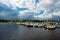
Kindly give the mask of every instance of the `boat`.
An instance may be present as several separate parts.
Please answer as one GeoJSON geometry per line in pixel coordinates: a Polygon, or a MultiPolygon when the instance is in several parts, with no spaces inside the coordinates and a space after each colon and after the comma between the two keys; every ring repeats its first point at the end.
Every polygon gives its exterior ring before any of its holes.
{"type": "Polygon", "coordinates": [[[33,27],[33,25],[27,25],[27,27],[33,27]]]}
{"type": "Polygon", "coordinates": [[[21,24],[18,22],[16,22],[16,24],[21,24]]]}
{"type": "Polygon", "coordinates": [[[49,24],[44,27],[47,29],[55,29],[56,27],[56,25],[49,25],[49,24]]]}
{"type": "Polygon", "coordinates": [[[46,24],[42,23],[37,26],[39,27],[44,27],[45,25],[46,24]]]}
{"type": "Polygon", "coordinates": [[[58,29],[59,27],[60,29],[60,23],[56,23],[58,29]]]}
{"type": "Polygon", "coordinates": [[[26,23],[26,26],[29,27],[33,27],[33,23],[26,23]]]}

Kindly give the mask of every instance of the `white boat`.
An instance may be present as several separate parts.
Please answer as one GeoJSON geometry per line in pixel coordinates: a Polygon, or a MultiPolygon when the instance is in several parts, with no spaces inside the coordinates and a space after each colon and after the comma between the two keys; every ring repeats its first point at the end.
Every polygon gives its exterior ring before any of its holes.
{"type": "Polygon", "coordinates": [[[57,27],[60,28],[60,23],[56,23],[57,27]]]}
{"type": "Polygon", "coordinates": [[[49,29],[53,29],[57,27],[56,25],[50,25],[48,24],[45,28],[49,29]]]}
{"type": "Polygon", "coordinates": [[[16,24],[21,24],[18,22],[16,22],[16,24]]]}
{"type": "Polygon", "coordinates": [[[44,27],[45,25],[46,24],[42,23],[37,26],[39,27],[44,27]]]}
{"type": "Polygon", "coordinates": [[[48,29],[49,28],[56,28],[56,25],[49,25],[48,29]]]}

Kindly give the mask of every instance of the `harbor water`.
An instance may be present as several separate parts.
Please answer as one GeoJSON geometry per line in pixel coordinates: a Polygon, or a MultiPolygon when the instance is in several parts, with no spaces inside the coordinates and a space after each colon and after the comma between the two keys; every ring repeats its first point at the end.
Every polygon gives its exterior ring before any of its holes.
{"type": "Polygon", "coordinates": [[[60,40],[60,28],[57,28],[53,30],[49,30],[44,28],[40,28],[28,27],[22,25],[18,25],[14,23],[0,23],[0,40],[60,40]]]}

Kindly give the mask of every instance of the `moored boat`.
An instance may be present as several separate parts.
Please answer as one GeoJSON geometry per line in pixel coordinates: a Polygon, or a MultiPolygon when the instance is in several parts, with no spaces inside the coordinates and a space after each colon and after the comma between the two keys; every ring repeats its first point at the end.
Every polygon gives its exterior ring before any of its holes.
{"type": "Polygon", "coordinates": [[[56,25],[49,25],[49,24],[44,27],[47,29],[52,29],[56,28],[56,25]]]}
{"type": "Polygon", "coordinates": [[[41,24],[39,24],[38,27],[45,27],[45,24],[43,23],[41,24]]]}

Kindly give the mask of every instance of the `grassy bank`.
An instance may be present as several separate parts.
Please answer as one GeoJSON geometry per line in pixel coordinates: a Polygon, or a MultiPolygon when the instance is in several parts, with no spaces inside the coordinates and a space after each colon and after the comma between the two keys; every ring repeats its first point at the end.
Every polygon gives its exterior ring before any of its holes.
{"type": "Polygon", "coordinates": [[[60,22],[60,19],[59,21],[57,20],[0,20],[0,22],[60,22]]]}

